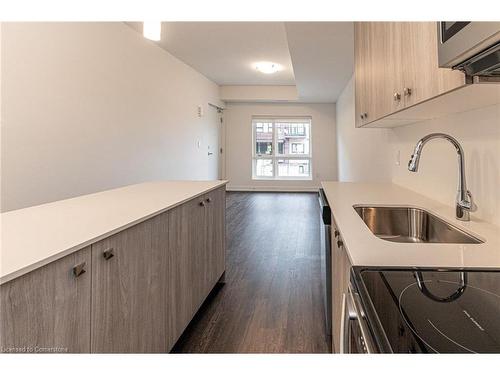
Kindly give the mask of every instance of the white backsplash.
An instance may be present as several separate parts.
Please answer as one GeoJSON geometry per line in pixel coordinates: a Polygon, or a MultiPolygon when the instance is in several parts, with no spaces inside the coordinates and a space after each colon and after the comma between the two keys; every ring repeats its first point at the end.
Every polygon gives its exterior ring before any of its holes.
{"type": "Polygon", "coordinates": [[[414,124],[392,129],[390,141],[394,157],[392,161],[392,181],[400,185],[449,205],[454,204],[456,194],[458,169],[456,151],[450,143],[444,140],[433,140],[424,146],[418,172],[414,173],[408,172],[407,163],[417,141],[426,134],[437,132],[449,133],[461,143],[465,153],[467,185],[473,196],[478,208],[477,212],[473,213],[473,217],[490,222],[500,226],[500,104],[489,107],[414,124]],[[400,166],[396,165],[396,157],[399,150],[401,161],[400,166]]]}

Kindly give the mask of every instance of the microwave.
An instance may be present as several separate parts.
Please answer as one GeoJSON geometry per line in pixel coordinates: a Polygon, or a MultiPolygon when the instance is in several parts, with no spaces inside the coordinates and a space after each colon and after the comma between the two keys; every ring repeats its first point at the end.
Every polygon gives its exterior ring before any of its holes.
{"type": "Polygon", "coordinates": [[[469,77],[489,77],[500,80],[500,22],[478,22],[456,21],[442,21],[437,24],[438,40],[438,59],[440,67],[452,68],[462,70],[469,77]]]}

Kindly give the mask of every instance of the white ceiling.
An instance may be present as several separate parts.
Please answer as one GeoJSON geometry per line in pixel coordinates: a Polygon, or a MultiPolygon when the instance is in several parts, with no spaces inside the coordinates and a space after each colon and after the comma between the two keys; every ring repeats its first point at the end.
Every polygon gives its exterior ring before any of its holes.
{"type": "MultiPolygon", "coordinates": [[[[284,24],[280,22],[162,22],[162,37],[158,44],[178,58],[220,85],[295,85],[292,65],[288,49],[284,24]],[[271,75],[266,75],[255,70],[252,64],[259,61],[270,61],[283,65],[283,70],[271,75]]],[[[142,25],[140,24],[136,27],[142,32],[142,25]]]]}
{"type": "Polygon", "coordinates": [[[354,39],[352,22],[289,22],[285,24],[290,54],[293,65],[298,93],[300,100],[307,102],[335,102],[352,75],[353,71],[354,39]]]}
{"type": "MultiPolygon", "coordinates": [[[[276,22],[162,22],[162,39],[158,44],[175,56],[220,85],[296,85],[299,96],[298,101],[309,102],[334,102],[352,74],[353,68],[353,22],[294,22],[290,23],[276,22]],[[282,65],[284,69],[277,73],[269,75],[263,74],[254,69],[253,64],[261,60],[274,62],[282,65]]],[[[142,33],[142,23],[128,23],[135,29],[142,33]]]]}

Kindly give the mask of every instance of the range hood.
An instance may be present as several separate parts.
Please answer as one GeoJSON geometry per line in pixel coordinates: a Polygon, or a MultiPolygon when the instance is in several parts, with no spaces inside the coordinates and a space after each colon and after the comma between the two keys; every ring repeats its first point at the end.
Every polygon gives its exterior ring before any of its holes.
{"type": "Polygon", "coordinates": [[[468,77],[491,77],[496,78],[500,83],[500,43],[497,44],[454,67],[456,69],[462,70],[466,75],[468,77]]]}
{"type": "Polygon", "coordinates": [[[496,81],[500,82],[500,22],[462,22],[458,21],[454,22],[443,21],[438,23],[438,49],[439,63],[440,67],[451,68],[460,70],[464,72],[467,78],[467,82],[471,83],[487,81],[496,81]]]}

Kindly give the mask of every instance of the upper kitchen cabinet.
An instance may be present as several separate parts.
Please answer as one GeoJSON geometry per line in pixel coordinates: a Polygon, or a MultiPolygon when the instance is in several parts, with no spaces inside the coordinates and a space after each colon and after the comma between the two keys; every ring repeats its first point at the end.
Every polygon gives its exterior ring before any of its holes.
{"type": "Polygon", "coordinates": [[[393,43],[401,28],[401,24],[393,22],[364,22],[355,24],[355,90],[356,126],[359,127],[385,116],[402,108],[401,91],[403,84],[400,60],[401,53],[400,49],[401,43],[393,43]]]}
{"type": "Polygon", "coordinates": [[[360,22],[355,24],[355,63],[356,127],[360,127],[374,123],[380,126],[396,126],[394,121],[403,126],[402,119],[395,120],[387,119],[390,115],[465,85],[465,77],[463,73],[438,67],[436,22],[360,22]]]}
{"type": "Polygon", "coordinates": [[[403,87],[401,88],[404,101],[404,107],[411,106],[461,86],[465,84],[465,76],[462,72],[444,68],[439,68],[438,59],[436,22],[404,22],[400,23],[400,31],[396,36],[394,43],[400,46],[401,55],[400,60],[396,62],[402,66],[401,70],[403,87]]]}

